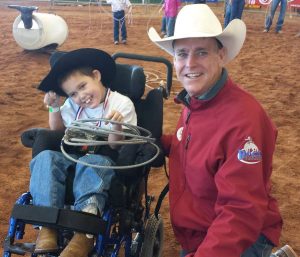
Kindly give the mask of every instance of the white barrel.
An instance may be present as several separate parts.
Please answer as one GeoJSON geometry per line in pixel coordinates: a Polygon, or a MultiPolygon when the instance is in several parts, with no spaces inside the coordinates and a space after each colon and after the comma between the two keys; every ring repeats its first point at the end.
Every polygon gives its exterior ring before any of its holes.
{"type": "Polygon", "coordinates": [[[21,14],[16,18],[13,24],[13,34],[14,38],[18,45],[25,49],[30,50],[36,50],[50,45],[54,45],[61,46],[68,37],[68,27],[64,19],[54,14],[42,13],[37,13],[35,12],[32,14],[33,24],[31,29],[25,29],[23,21],[21,19],[21,14]]]}

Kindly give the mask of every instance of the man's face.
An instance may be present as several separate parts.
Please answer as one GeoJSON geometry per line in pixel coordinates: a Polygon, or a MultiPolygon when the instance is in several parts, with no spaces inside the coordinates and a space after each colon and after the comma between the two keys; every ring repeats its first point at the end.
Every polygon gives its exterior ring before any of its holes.
{"type": "Polygon", "coordinates": [[[180,81],[190,96],[200,96],[209,90],[216,82],[220,77],[224,65],[225,51],[224,47],[219,49],[215,38],[188,38],[186,39],[180,39],[175,41],[174,46],[174,65],[178,80],[180,81]]]}

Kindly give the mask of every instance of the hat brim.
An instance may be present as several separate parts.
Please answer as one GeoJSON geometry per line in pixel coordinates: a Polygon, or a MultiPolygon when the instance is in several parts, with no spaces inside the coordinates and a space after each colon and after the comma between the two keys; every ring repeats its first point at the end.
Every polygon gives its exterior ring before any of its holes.
{"type": "Polygon", "coordinates": [[[104,86],[109,87],[109,85],[112,81],[115,75],[116,71],[116,66],[115,62],[109,54],[101,50],[92,48],[83,48],[64,53],[59,52],[59,57],[57,61],[50,61],[52,66],[50,71],[47,76],[43,79],[38,87],[39,90],[46,92],[52,91],[56,92],[59,96],[67,96],[65,92],[60,88],[59,82],[59,78],[63,76],[69,72],[78,68],[85,67],[90,67],[97,70],[101,73],[101,81],[104,86]]]}
{"type": "Polygon", "coordinates": [[[197,33],[190,35],[183,35],[185,36],[180,35],[176,36],[176,35],[169,37],[165,38],[161,38],[156,30],[152,26],[148,32],[149,39],[162,49],[174,57],[173,41],[175,40],[187,38],[201,38],[214,37],[218,39],[226,49],[226,56],[224,60],[225,64],[232,60],[237,56],[241,49],[245,40],[246,34],[246,27],[243,21],[239,19],[234,19],[226,27],[221,34],[217,34],[197,33]]]}

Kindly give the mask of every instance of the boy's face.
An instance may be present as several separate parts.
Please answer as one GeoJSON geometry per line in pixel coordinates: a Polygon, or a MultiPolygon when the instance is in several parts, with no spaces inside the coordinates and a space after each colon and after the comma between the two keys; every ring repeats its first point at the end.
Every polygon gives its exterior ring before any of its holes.
{"type": "Polygon", "coordinates": [[[174,46],[174,65],[178,79],[182,84],[190,96],[200,96],[209,90],[216,82],[220,77],[224,64],[225,52],[224,48],[220,49],[218,48],[217,41],[213,38],[188,38],[186,39],[180,39],[175,41],[174,46]]]}
{"type": "Polygon", "coordinates": [[[85,75],[77,71],[73,73],[63,82],[61,86],[64,92],[70,97],[71,97],[74,102],[84,108],[90,108],[92,109],[97,107],[100,103],[104,101],[106,90],[106,88],[102,85],[101,80],[101,73],[97,70],[93,70],[93,77],[85,75]]]}

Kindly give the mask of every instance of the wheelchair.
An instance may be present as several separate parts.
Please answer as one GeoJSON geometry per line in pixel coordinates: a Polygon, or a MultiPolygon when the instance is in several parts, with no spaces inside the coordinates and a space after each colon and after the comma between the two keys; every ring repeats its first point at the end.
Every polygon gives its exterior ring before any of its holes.
{"type": "MultiPolygon", "coordinates": [[[[150,206],[155,198],[147,193],[147,180],[151,167],[161,167],[164,163],[164,156],[161,151],[153,162],[144,165],[130,166],[150,159],[154,155],[152,146],[148,144],[140,145],[125,145],[120,147],[119,153],[116,164],[122,166],[129,165],[128,169],[120,170],[116,169],[116,175],[111,184],[108,200],[102,216],[76,211],[71,208],[58,209],[50,207],[34,206],[30,192],[26,192],[18,198],[13,208],[9,222],[9,229],[3,245],[4,250],[3,257],[9,257],[13,255],[29,255],[33,257],[38,255],[34,253],[35,243],[24,242],[25,226],[30,225],[31,230],[40,226],[52,227],[58,230],[58,241],[59,251],[55,253],[47,253],[42,256],[58,256],[72,236],[74,232],[79,232],[94,235],[95,245],[89,257],[114,257],[118,256],[131,257],[162,257],[164,235],[162,218],[159,214],[158,207],[152,214],[150,206]]],[[[172,65],[168,60],[161,57],[156,57],[123,53],[117,53],[111,57],[115,59],[121,58],[154,62],[166,65],[167,69],[166,85],[151,89],[146,95],[145,92],[146,78],[142,66],[117,63],[117,73],[111,89],[128,96],[134,103],[138,119],[138,126],[150,131],[153,139],[159,139],[162,133],[163,117],[163,100],[169,96],[172,80],[172,65]]],[[[32,157],[46,149],[59,151],[64,132],[53,131],[43,128],[36,128],[25,131],[21,136],[21,140],[24,146],[32,148],[32,157]]],[[[66,206],[72,206],[72,196],[67,193],[65,201],[66,206]]],[[[72,175],[67,180],[67,189],[72,186],[72,175]]]]}

